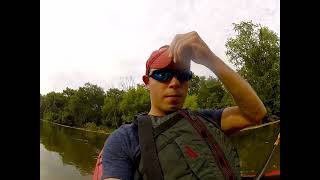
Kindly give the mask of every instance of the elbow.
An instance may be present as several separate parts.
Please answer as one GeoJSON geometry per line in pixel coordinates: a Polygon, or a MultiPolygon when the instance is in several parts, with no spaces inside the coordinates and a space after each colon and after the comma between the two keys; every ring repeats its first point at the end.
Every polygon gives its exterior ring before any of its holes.
{"type": "Polygon", "coordinates": [[[263,106],[257,111],[256,111],[255,115],[252,119],[254,123],[254,124],[258,125],[261,124],[263,118],[266,116],[267,112],[266,108],[263,106]]]}

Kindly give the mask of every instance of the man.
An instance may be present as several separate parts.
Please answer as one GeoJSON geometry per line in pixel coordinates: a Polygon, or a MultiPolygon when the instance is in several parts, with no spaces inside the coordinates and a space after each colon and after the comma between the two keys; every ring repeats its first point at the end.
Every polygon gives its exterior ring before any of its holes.
{"type": "Polygon", "coordinates": [[[135,123],[123,125],[109,136],[104,146],[102,160],[102,179],[112,180],[117,179],[180,179],[235,179],[239,178],[239,165],[232,159],[235,155],[224,140],[224,134],[231,134],[246,127],[259,124],[266,113],[265,107],[250,85],[213,53],[196,32],[176,35],[169,47],[165,46],[152,53],[146,64],[146,73],[142,78],[150,93],[151,107],[149,113],[135,123]],[[188,82],[191,78],[190,64],[191,60],[208,68],[218,77],[232,96],[237,106],[229,107],[218,110],[200,110],[199,115],[204,113],[207,118],[199,118],[202,120],[195,120],[198,115],[182,109],[188,90],[188,82]],[[160,132],[150,140],[154,144],[155,150],[150,150],[152,146],[145,145],[144,141],[149,137],[153,137],[154,133],[149,136],[141,135],[147,130],[142,130],[143,119],[152,122],[153,130],[157,129],[163,122],[170,121],[170,126],[160,132]],[[145,151],[153,151],[157,153],[157,157],[146,155],[145,151]],[[213,124],[218,124],[220,130],[215,130],[213,124]],[[171,138],[169,134],[179,134],[171,138]],[[179,116],[175,121],[169,120],[179,116]],[[146,157],[153,157],[148,161],[146,157]],[[150,174],[154,173],[154,178],[150,174]]]}

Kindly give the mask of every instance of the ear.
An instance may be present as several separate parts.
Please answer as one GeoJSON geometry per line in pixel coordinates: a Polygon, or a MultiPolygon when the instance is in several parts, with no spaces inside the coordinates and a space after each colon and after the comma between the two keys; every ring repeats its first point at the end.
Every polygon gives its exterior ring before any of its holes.
{"type": "Polygon", "coordinates": [[[144,84],[145,82],[145,86],[148,90],[149,88],[149,77],[145,75],[142,77],[144,84]]]}

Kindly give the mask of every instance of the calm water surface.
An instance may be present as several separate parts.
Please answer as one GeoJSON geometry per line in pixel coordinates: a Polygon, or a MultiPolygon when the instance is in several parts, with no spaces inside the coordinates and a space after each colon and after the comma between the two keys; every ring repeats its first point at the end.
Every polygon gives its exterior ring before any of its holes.
{"type": "Polygon", "coordinates": [[[107,136],[103,134],[78,130],[60,126],[56,125],[46,122],[41,121],[40,124],[40,180],[68,180],[72,179],[83,180],[88,180],[92,179],[92,172],[95,165],[96,159],[100,151],[107,136]]]}

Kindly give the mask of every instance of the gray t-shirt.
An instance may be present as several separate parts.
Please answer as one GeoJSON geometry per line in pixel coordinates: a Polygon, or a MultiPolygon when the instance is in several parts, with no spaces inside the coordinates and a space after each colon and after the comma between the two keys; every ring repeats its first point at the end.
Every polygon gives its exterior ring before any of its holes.
{"type": "MultiPolygon", "coordinates": [[[[103,170],[102,179],[111,178],[116,178],[124,180],[132,180],[135,170],[135,164],[140,153],[138,131],[137,126],[132,123],[130,124],[125,124],[120,127],[111,134],[107,139],[104,146],[104,151],[102,157],[102,166],[103,170]]],[[[197,111],[211,118],[209,120],[215,121],[221,128],[221,117],[223,109],[216,110],[205,109],[197,111]]],[[[162,117],[150,116],[153,126],[159,125],[162,117]]]]}

